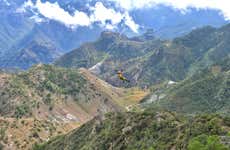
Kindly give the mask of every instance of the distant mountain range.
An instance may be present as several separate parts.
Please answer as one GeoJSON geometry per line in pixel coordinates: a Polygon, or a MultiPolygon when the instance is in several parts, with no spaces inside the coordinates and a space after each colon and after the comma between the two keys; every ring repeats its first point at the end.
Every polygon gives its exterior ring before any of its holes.
{"type": "MultiPolygon", "coordinates": [[[[0,3],[1,20],[0,29],[0,68],[13,68],[28,69],[32,64],[41,63],[50,63],[60,55],[78,47],[83,43],[97,39],[102,31],[107,29],[96,22],[89,27],[85,26],[80,26],[75,29],[70,28],[63,24],[62,22],[46,18],[37,12],[36,13],[28,8],[24,10],[21,8],[26,1],[1,0],[0,3]],[[40,45],[41,42],[36,41],[42,41],[53,46],[53,51],[57,51],[58,55],[51,55],[48,50],[47,55],[48,59],[43,60],[39,58],[39,53],[45,52],[48,48],[40,45]],[[35,56],[32,61],[31,57],[22,59],[17,55],[22,55],[25,53],[25,49],[31,49],[30,45],[34,45],[34,43],[38,43],[36,47],[41,47],[39,50],[32,50],[35,56]],[[39,19],[44,19],[45,21],[39,22],[39,19]],[[52,60],[48,58],[54,58],[52,60]]],[[[153,7],[154,8],[132,10],[129,14],[140,27],[139,29],[139,33],[135,33],[128,27],[121,22],[117,26],[116,31],[132,36],[136,36],[142,34],[148,29],[153,29],[155,36],[163,38],[172,38],[183,35],[198,27],[201,27],[206,25],[210,25],[217,27],[227,23],[222,16],[220,16],[218,11],[212,10],[200,10],[192,9],[187,13],[181,15],[181,12],[165,6],[158,6],[157,8],[153,7]]],[[[100,0],[102,1],[63,1],[59,0],[58,3],[63,10],[70,13],[70,14],[77,10],[87,13],[90,11],[88,6],[95,6],[96,2],[102,2],[105,8],[110,8],[119,11],[123,11],[118,8],[110,1],[100,0]]],[[[52,3],[56,1],[48,1],[52,3]]]]}
{"type": "Polygon", "coordinates": [[[45,43],[45,40],[44,42],[40,42],[34,41],[32,42],[31,42],[24,48],[19,51],[10,54],[9,53],[7,58],[2,58],[2,60],[0,60],[1,65],[8,68],[15,69],[27,69],[31,67],[32,65],[41,63],[41,62],[46,64],[51,63],[57,58],[60,56],[61,56],[61,54],[56,48],[56,47],[49,42],[45,43]]]}

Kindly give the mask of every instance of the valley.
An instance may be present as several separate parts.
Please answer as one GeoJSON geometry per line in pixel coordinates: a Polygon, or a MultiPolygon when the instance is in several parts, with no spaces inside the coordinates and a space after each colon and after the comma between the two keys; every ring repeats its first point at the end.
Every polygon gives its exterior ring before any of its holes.
{"type": "Polygon", "coordinates": [[[10,0],[0,0],[0,133],[0,150],[230,150],[230,22],[230,14],[226,0],[220,1],[227,4],[221,4],[215,0],[208,2],[193,1],[151,0],[123,0],[22,0],[18,1],[10,0]]]}

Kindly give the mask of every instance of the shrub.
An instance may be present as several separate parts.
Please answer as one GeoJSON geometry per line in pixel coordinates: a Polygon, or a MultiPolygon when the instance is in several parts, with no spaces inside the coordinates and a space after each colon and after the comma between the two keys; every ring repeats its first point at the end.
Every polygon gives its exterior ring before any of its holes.
{"type": "Polygon", "coordinates": [[[200,135],[190,140],[188,147],[188,150],[228,150],[228,149],[225,145],[221,144],[220,139],[219,137],[215,135],[209,136],[202,134],[204,135],[200,135]]]}

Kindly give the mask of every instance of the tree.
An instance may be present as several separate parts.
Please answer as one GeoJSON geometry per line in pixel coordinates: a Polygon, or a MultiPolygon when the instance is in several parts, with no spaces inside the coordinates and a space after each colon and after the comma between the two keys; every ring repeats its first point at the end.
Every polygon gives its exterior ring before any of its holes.
{"type": "Polygon", "coordinates": [[[220,138],[218,136],[214,135],[210,136],[204,135],[200,135],[190,140],[188,147],[188,150],[228,150],[228,148],[220,142],[220,138]]]}

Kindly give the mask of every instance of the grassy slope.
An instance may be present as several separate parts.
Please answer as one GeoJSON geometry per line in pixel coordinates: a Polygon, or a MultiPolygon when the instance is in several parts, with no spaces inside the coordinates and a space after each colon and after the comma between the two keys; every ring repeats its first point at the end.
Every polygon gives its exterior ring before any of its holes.
{"type": "MultiPolygon", "coordinates": [[[[229,59],[226,59],[209,68],[199,72],[191,77],[188,78],[170,87],[166,86],[165,85],[153,88],[153,94],[164,95],[164,97],[159,100],[156,100],[150,107],[156,107],[164,108],[168,110],[180,112],[189,114],[192,113],[202,113],[204,112],[209,113],[216,112],[228,114],[230,109],[230,103],[229,99],[230,95],[229,84],[230,84],[229,59]]],[[[148,102],[148,97],[147,100],[148,102]]]]}
{"type": "Polygon", "coordinates": [[[55,114],[61,110],[58,109],[64,110],[66,109],[78,116],[81,121],[80,122],[87,120],[92,116],[109,111],[119,111],[124,110],[127,105],[138,103],[149,91],[145,92],[137,88],[127,89],[116,88],[101,80],[84,69],[76,70],[78,69],[68,69],[45,65],[39,65],[32,68],[27,72],[22,72],[17,75],[1,74],[1,88],[0,93],[1,97],[0,101],[1,103],[0,112],[2,116],[19,117],[17,118],[35,116],[43,118],[51,113],[55,114]]]}
{"type": "Polygon", "coordinates": [[[145,149],[150,150],[155,149],[160,150],[173,149],[192,150],[204,147],[208,149],[212,148],[216,150],[228,150],[230,147],[229,143],[230,139],[229,134],[230,130],[229,113],[229,76],[229,59],[226,59],[213,66],[208,69],[204,70],[189,78],[181,82],[170,86],[166,83],[160,84],[153,87],[152,90],[167,95],[165,97],[155,104],[167,109],[190,114],[193,113],[202,112],[202,114],[194,115],[191,117],[187,117],[166,111],[153,111],[156,107],[151,107],[143,112],[135,112],[112,114],[107,114],[107,118],[103,121],[94,119],[75,130],[65,135],[57,137],[41,145],[35,145],[34,150],[47,149],[52,150],[67,149],[65,150],[84,149],[88,150],[95,149],[105,150],[110,149],[133,149],[145,149]],[[219,115],[211,114],[214,112],[225,113],[229,117],[223,117],[219,115]],[[203,114],[206,112],[209,114],[203,114]]]}
{"type": "Polygon", "coordinates": [[[104,113],[114,111],[124,111],[127,105],[136,104],[148,93],[136,88],[130,89],[126,89],[116,88],[101,80],[85,69],[69,69],[51,66],[49,65],[40,65],[32,67],[29,71],[16,74],[10,74],[0,73],[0,114],[5,118],[0,118],[1,128],[4,134],[2,143],[6,148],[12,149],[28,149],[36,142],[43,142],[49,138],[71,130],[86,122],[96,116],[103,117],[104,113]],[[52,126],[52,131],[48,130],[48,125],[52,126]]]}
{"type": "MultiPolygon", "coordinates": [[[[63,150],[61,149],[72,150],[76,149],[81,150],[89,150],[96,149],[105,150],[112,149],[116,150],[123,149],[137,150],[142,149],[151,150],[155,149],[159,150],[174,149],[180,149],[185,150],[188,146],[190,144],[192,139],[198,136],[203,135],[211,136],[214,135],[219,139],[221,137],[227,137],[230,126],[229,118],[223,118],[217,115],[204,115],[193,117],[189,119],[169,112],[151,112],[147,111],[142,113],[109,114],[108,114],[106,119],[102,122],[95,120],[93,120],[84,125],[80,128],[73,131],[66,135],[61,136],[57,137],[42,145],[37,145],[33,148],[36,150],[63,150]]],[[[222,150],[227,150],[228,145],[221,145],[226,148],[222,150]]]]}
{"type": "Polygon", "coordinates": [[[67,133],[79,126],[80,124],[72,122],[73,123],[58,123],[53,121],[47,120],[39,120],[35,118],[25,118],[21,119],[11,118],[4,118],[0,117],[0,144],[2,144],[3,145],[5,149],[16,150],[20,150],[31,149],[32,145],[37,142],[44,142],[53,137],[58,135],[67,133]]]}

